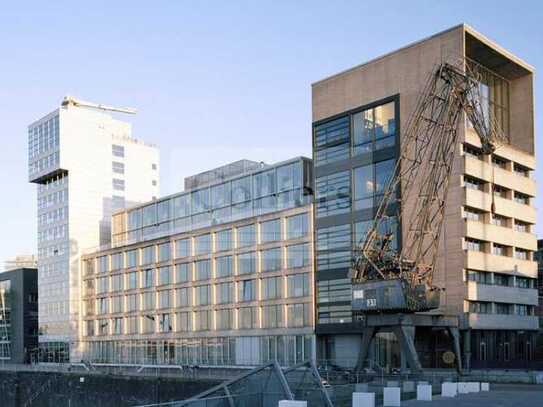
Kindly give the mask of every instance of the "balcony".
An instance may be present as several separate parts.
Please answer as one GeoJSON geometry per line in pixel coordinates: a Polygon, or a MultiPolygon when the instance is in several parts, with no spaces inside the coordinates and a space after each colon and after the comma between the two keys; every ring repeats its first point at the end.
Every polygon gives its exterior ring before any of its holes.
{"type": "Polygon", "coordinates": [[[487,253],[466,250],[465,263],[465,268],[475,270],[482,270],[520,276],[533,278],[537,278],[537,265],[536,261],[522,260],[516,258],[494,255],[487,253]]]}
{"type": "Polygon", "coordinates": [[[499,302],[515,304],[536,305],[538,304],[538,294],[537,289],[524,288],[494,285],[482,284],[472,281],[468,281],[467,288],[468,288],[467,299],[474,301],[480,301],[499,302]]]}
{"type": "MultiPolygon", "coordinates": [[[[499,215],[520,220],[527,223],[534,224],[536,223],[536,209],[532,206],[521,204],[512,200],[499,197],[494,197],[495,207],[495,212],[499,215]]],[[[480,209],[487,212],[491,212],[492,198],[491,194],[481,191],[468,188],[464,188],[465,195],[464,200],[464,204],[471,207],[480,209]]]]}
{"type": "Polygon", "coordinates": [[[485,329],[508,330],[538,330],[539,328],[538,316],[526,316],[507,314],[508,315],[496,314],[484,314],[468,313],[468,319],[469,327],[473,329],[485,329]]]}
{"type": "Polygon", "coordinates": [[[534,234],[523,232],[519,232],[511,228],[470,220],[466,220],[464,232],[466,237],[482,240],[495,242],[502,245],[516,247],[533,251],[537,250],[537,239],[534,234]]]}

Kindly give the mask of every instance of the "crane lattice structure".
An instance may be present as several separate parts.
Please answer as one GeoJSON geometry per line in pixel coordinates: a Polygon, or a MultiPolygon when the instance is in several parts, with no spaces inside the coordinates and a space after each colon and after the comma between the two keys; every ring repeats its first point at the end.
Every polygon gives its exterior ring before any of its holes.
{"type": "MultiPolygon", "coordinates": [[[[384,190],[384,194],[370,228],[360,242],[351,272],[354,285],[387,280],[396,280],[404,294],[404,311],[422,311],[439,307],[439,290],[432,282],[437,257],[452,169],[464,112],[479,138],[484,154],[490,154],[500,145],[507,141],[497,122],[490,112],[488,101],[481,94],[481,67],[465,58],[457,61],[440,63],[430,74],[406,127],[406,131],[402,133],[400,153],[394,170],[384,190]],[[391,228],[392,218],[397,218],[397,224],[402,225],[402,247],[397,251],[393,246],[394,232],[391,228]]],[[[379,302],[374,300],[373,305],[379,307],[379,302]]]]}

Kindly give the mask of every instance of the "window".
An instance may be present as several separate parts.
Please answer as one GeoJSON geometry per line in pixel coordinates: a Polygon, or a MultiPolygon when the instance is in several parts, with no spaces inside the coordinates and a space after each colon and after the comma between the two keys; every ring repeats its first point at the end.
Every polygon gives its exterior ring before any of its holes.
{"type": "Polygon", "coordinates": [[[255,273],[256,271],[256,257],[255,252],[249,252],[247,253],[239,254],[237,257],[237,274],[239,275],[255,273]]]}
{"type": "Polygon", "coordinates": [[[147,269],[142,272],[143,273],[142,288],[147,288],[154,287],[155,285],[155,270],[153,269],[147,269]]]}
{"type": "Polygon", "coordinates": [[[467,270],[467,280],[470,281],[476,282],[482,284],[492,284],[492,274],[488,272],[481,271],[467,270]]]}
{"type": "Polygon", "coordinates": [[[258,307],[244,307],[239,309],[239,315],[238,319],[239,329],[249,329],[258,328],[258,307]]]}
{"type": "Polygon", "coordinates": [[[180,196],[173,198],[173,218],[183,218],[191,215],[191,209],[190,194],[180,196]]]}
{"type": "Polygon", "coordinates": [[[310,309],[310,304],[288,304],[287,307],[287,323],[288,327],[302,327],[310,325],[310,319],[309,315],[310,309]]]}
{"type": "Polygon", "coordinates": [[[120,157],[124,157],[125,155],[125,151],[124,146],[117,145],[113,144],[112,147],[112,152],[113,156],[120,157]]]}
{"type": "Polygon", "coordinates": [[[106,298],[98,298],[97,301],[97,314],[101,314],[100,315],[108,313],[108,299],[106,298]]]}
{"type": "Polygon", "coordinates": [[[98,334],[101,335],[108,335],[109,331],[109,324],[108,320],[104,319],[100,319],[99,321],[98,319],[98,334]]]}
{"type": "Polygon", "coordinates": [[[233,274],[233,261],[232,256],[225,256],[221,257],[217,257],[215,261],[216,271],[216,278],[220,278],[232,276],[233,274]]]}
{"type": "Polygon", "coordinates": [[[155,263],[155,247],[153,246],[149,246],[142,249],[142,265],[145,265],[155,263]]]}
{"type": "Polygon", "coordinates": [[[529,278],[521,277],[516,277],[516,286],[520,288],[533,288],[533,280],[529,278]]]}
{"type": "Polygon", "coordinates": [[[251,203],[252,195],[251,176],[241,178],[231,181],[232,205],[232,219],[240,219],[249,216],[253,214],[252,201],[251,203]]]}
{"type": "Polygon", "coordinates": [[[122,256],[124,254],[120,253],[116,253],[111,255],[111,270],[118,270],[122,268],[123,267],[122,256]]]}
{"type": "Polygon", "coordinates": [[[530,177],[530,173],[531,171],[530,169],[519,164],[515,163],[514,166],[514,172],[519,175],[526,177],[530,177]]]}
{"type": "Polygon", "coordinates": [[[198,312],[194,312],[194,320],[195,330],[198,331],[203,331],[212,329],[212,320],[213,316],[212,311],[196,311],[198,312]]]}
{"type": "Polygon", "coordinates": [[[483,221],[483,212],[479,210],[473,208],[465,207],[464,210],[464,218],[475,221],[483,221]]]}
{"type": "Polygon", "coordinates": [[[199,286],[195,287],[195,304],[196,306],[205,305],[211,304],[211,286],[209,285],[201,285],[203,286],[199,286]]]}
{"type": "Polygon", "coordinates": [[[141,321],[142,321],[142,333],[151,333],[155,332],[156,324],[156,317],[153,315],[145,314],[147,315],[144,315],[141,321]]]}
{"type": "MultiPolygon", "coordinates": [[[[156,206],[157,206],[157,219],[158,223],[169,221],[172,217],[171,215],[171,211],[170,200],[163,200],[165,201],[158,202],[156,206]]],[[[156,185],[156,181],[152,181],[155,183],[152,185],[156,185]]]]}
{"type": "Polygon", "coordinates": [[[512,312],[512,308],[511,304],[499,303],[495,303],[496,309],[496,314],[511,314],[512,312]]]}
{"type": "Polygon", "coordinates": [[[172,269],[169,265],[164,267],[160,267],[158,270],[159,280],[159,285],[167,285],[172,283],[172,269]]]}
{"type": "Polygon", "coordinates": [[[338,119],[316,126],[314,130],[315,162],[315,166],[318,166],[349,158],[350,130],[350,120],[349,116],[345,116],[338,119]]]}
{"type": "Polygon", "coordinates": [[[492,214],[491,223],[494,225],[498,226],[507,227],[507,218],[504,217],[496,214],[492,214]]]}
{"type": "Polygon", "coordinates": [[[182,258],[187,257],[191,255],[191,243],[190,238],[186,238],[188,239],[182,239],[178,240],[175,242],[176,252],[176,258],[182,258]]]}
{"type": "Polygon", "coordinates": [[[533,315],[531,307],[527,305],[517,304],[515,304],[514,307],[514,314],[524,316],[533,315]]]}
{"type": "Polygon", "coordinates": [[[192,278],[192,273],[190,269],[191,265],[190,263],[182,263],[176,265],[176,283],[189,282],[192,278]]]}
{"type": "Polygon", "coordinates": [[[484,302],[472,301],[469,304],[469,312],[474,313],[488,314],[492,313],[492,303],[488,302],[484,302]]]}
{"type": "Polygon", "coordinates": [[[139,295],[135,294],[131,294],[133,295],[127,295],[126,298],[127,311],[130,312],[139,310],[139,295]]]}
{"type": "Polygon", "coordinates": [[[157,170],[157,164],[153,163],[152,164],[152,170],[157,170]]]}
{"type": "Polygon", "coordinates": [[[303,274],[289,275],[287,278],[288,296],[289,298],[300,297],[304,297],[309,295],[309,274],[305,273],[303,274]]]}
{"type": "Polygon", "coordinates": [[[123,275],[121,274],[116,274],[111,277],[111,291],[118,291],[123,290],[123,278],[122,280],[123,275]]]}
{"type": "Polygon", "coordinates": [[[252,301],[256,299],[256,280],[244,280],[238,282],[238,301],[241,302],[252,301]]]}
{"type": "Polygon", "coordinates": [[[465,248],[466,250],[483,252],[483,242],[478,240],[466,238],[465,241],[465,248]]]}
{"type": "Polygon", "coordinates": [[[223,304],[230,303],[234,302],[234,283],[230,282],[226,283],[216,284],[216,296],[217,304],[223,304]]]}
{"type": "Polygon", "coordinates": [[[159,262],[162,262],[167,261],[171,259],[171,247],[169,242],[158,245],[158,248],[159,262]]]}
{"type": "Polygon", "coordinates": [[[499,185],[495,184],[493,186],[493,192],[495,196],[503,198],[507,198],[507,193],[508,189],[499,185]]]}
{"type": "Polygon", "coordinates": [[[203,189],[198,190],[191,193],[191,200],[192,214],[196,214],[209,211],[210,207],[210,196],[208,187],[203,189]]]}
{"type": "Polygon", "coordinates": [[[295,239],[303,237],[308,235],[309,229],[309,214],[307,213],[297,215],[293,216],[287,218],[287,234],[286,239],[295,239]]]}
{"type": "Polygon", "coordinates": [[[281,219],[275,219],[270,221],[262,222],[260,226],[261,243],[264,243],[281,240],[281,219]]]}
{"type": "Polygon", "coordinates": [[[511,278],[512,277],[504,274],[496,273],[494,275],[494,283],[495,285],[504,286],[510,286],[511,278]]]}
{"type": "Polygon", "coordinates": [[[340,225],[317,229],[316,250],[317,270],[322,270],[340,268],[348,268],[351,264],[351,224],[340,225]]]}
{"type": "Polygon", "coordinates": [[[127,267],[130,268],[136,267],[138,263],[138,253],[137,249],[135,250],[133,250],[126,252],[126,255],[127,267]]]}
{"type": "Polygon", "coordinates": [[[226,229],[228,230],[223,230],[215,233],[215,251],[221,251],[228,250],[232,249],[232,229],[226,229]]]}
{"type": "Polygon", "coordinates": [[[201,235],[196,237],[195,240],[195,249],[196,255],[208,254],[211,253],[211,235],[209,234],[204,234],[206,235],[201,235]]]}
{"type": "Polygon", "coordinates": [[[351,205],[351,178],[349,170],[329,175],[316,178],[316,216],[321,217],[350,212],[351,205]]]}
{"type": "Polygon", "coordinates": [[[112,171],[115,173],[120,174],[124,174],[125,170],[125,168],[124,163],[112,161],[112,171]]]}
{"type": "Polygon", "coordinates": [[[155,309],[155,305],[156,297],[155,292],[146,292],[142,294],[142,298],[143,304],[142,303],[143,309],[144,310],[153,310],[155,309]]]}
{"type": "Polygon", "coordinates": [[[143,209],[142,214],[143,226],[149,226],[156,225],[157,223],[157,217],[156,204],[150,204],[152,205],[145,206],[143,209]]]}
{"type": "Polygon", "coordinates": [[[262,328],[280,328],[284,326],[283,309],[283,305],[272,305],[268,306],[262,306],[262,328]]]}
{"type": "Polygon", "coordinates": [[[184,332],[188,332],[192,331],[192,312],[182,312],[177,314],[177,331],[184,332]]]}
{"type": "Polygon", "coordinates": [[[292,269],[290,268],[295,268],[304,267],[310,264],[309,245],[306,243],[304,244],[288,246],[287,249],[287,268],[292,269]]]}
{"type": "Polygon", "coordinates": [[[121,179],[113,179],[112,182],[113,188],[114,190],[123,191],[125,190],[125,181],[121,179]]]}
{"type": "Polygon", "coordinates": [[[130,317],[126,318],[127,326],[127,334],[135,334],[139,333],[139,317],[133,316],[135,317],[130,317]]]}
{"type": "Polygon", "coordinates": [[[515,230],[518,232],[522,232],[529,233],[530,231],[530,225],[527,223],[521,221],[515,220],[515,230]]]}
{"type": "Polygon", "coordinates": [[[159,300],[159,308],[162,309],[170,308],[172,305],[171,294],[171,290],[164,290],[158,292],[159,300]]]}
{"type": "Polygon", "coordinates": [[[506,169],[507,161],[507,160],[498,156],[494,155],[492,157],[492,165],[495,167],[503,169],[506,169]]]}
{"type": "Polygon", "coordinates": [[[229,181],[225,183],[219,184],[211,187],[211,208],[215,209],[218,208],[222,208],[231,205],[231,185],[229,181]]]}
{"type": "Polygon", "coordinates": [[[123,297],[121,296],[113,296],[115,297],[111,297],[111,313],[119,313],[123,311],[123,297]]]}
{"type": "Polygon", "coordinates": [[[109,271],[109,261],[108,256],[100,256],[102,257],[98,257],[98,272],[100,273],[104,273],[109,271]]]}
{"type": "Polygon", "coordinates": [[[283,277],[273,277],[271,278],[266,278],[261,280],[261,284],[262,300],[280,299],[282,297],[283,277]]]}
{"type": "Polygon", "coordinates": [[[126,288],[130,289],[134,289],[138,288],[138,285],[137,272],[132,272],[127,274],[127,278],[128,282],[127,281],[128,287],[126,288]]]}
{"type": "Polygon", "coordinates": [[[177,303],[176,306],[179,307],[187,307],[192,305],[191,298],[191,290],[193,290],[189,287],[184,287],[186,288],[180,288],[176,290],[176,299],[177,303]]]}
{"type": "Polygon", "coordinates": [[[463,148],[464,154],[473,158],[480,160],[482,160],[483,156],[482,152],[480,149],[470,145],[464,143],[463,148]]]}
{"type": "Polygon", "coordinates": [[[281,248],[272,248],[274,249],[262,250],[261,253],[261,262],[262,260],[261,269],[262,272],[267,272],[280,270],[282,267],[282,263],[281,248]]]}
{"type": "Polygon", "coordinates": [[[170,314],[163,314],[159,315],[159,332],[172,332],[173,328],[170,314]]]}
{"type": "Polygon", "coordinates": [[[506,254],[506,250],[504,246],[494,243],[492,249],[492,254],[501,256],[505,256],[506,254]]]}
{"type": "Polygon", "coordinates": [[[515,192],[514,194],[514,198],[515,202],[526,205],[529,205],[530,203],[530,197],[527,195],[523,194],[519,192],[515,192]]]}
{"type": "Polygon", "coordinates": [[[484,181],[472,177],[466,176],[464,176],[464,186],[469,189],[483,191],[484,181]]]}
{"type": "Polygon", "coordinates": [[[367,153],[384,148],[394,146],[395,142],[395,122],[394,101],[372,109],[368,109],[361,112],[357,113],[352,116],[353,124],[353,154],[367,153]]]}
{"type": "Polygon", "coordinates": [[[240,227],[237,228],[237,247],[255,246],[256,242],[256,229],[254,223],[246,226],[240,227]]]}
{"type": "Polygon", "coordinates": [[[94,274],[95,271],[94,266],[94,259],[89,259],[84,261],[85,270],[85,274],[87,275],[94,274]]]}
{"type": "Polygon", "coordinates": [[[195,269],[196,273],[195,276],[195,280],[206,280],[211,278],[210,260],[203,260],[195,262],[195,269]]]}
{"type": "Polygon", "coordinates": [[[224,309],[220,310],[216,310],[216,322],[217,330],[228,330],[233,328],[234,320],[234,310],[232,309],[224,309]]]}
{"type": "Polygon", "coordinates": [[[528,260],[529,254],[528,256],[528,251],[521,249],[515,248],[514,254],[515,252],[515,258],[523,260],[528,260]]]}

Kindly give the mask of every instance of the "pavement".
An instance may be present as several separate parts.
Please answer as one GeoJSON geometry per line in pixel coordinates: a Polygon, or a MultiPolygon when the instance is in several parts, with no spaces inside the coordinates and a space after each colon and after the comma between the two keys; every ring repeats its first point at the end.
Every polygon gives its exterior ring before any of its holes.
{"type": "Polygon", "coordinates": [[[514,384],[510,385],[504,384],[490,384],[490,392],[484,392],[465,394],[461,394],[453,398],[445,398],[434,395],[432,401],[402,400],[401,405],[411,407],[504,407],[543,407],[543,385],[530,385],[514,384]]]}

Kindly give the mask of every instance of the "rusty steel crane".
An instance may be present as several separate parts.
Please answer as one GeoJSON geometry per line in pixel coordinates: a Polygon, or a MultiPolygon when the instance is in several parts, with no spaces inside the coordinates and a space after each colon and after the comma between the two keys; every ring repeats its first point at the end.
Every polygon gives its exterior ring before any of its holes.
{"type": "Polygon", "coordinates": [[[439,307],[440,289],[432,283],[444,220],[444,214],[454,158],[458,146],[460,125],[464,113],[479,137],[484,154],[490,154],[506,140],[496,121],[490,113],[488,103],[481,94],[481,68],[474,62],[462,59],[453,63],[440,63],[430,74],[402,136],[400,152],[395,168],[386,185],[383,196],[371,226],[358,245],[350,275],[353,283],[353,311],[365,313],[380,312],[410,312],[427,311],[439,307]],[[394,248],[394,224],[399,224],[403,230],[401,249],[394,248]]]}

